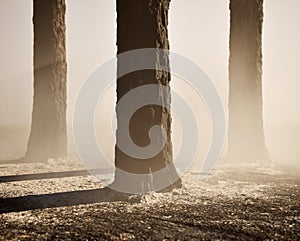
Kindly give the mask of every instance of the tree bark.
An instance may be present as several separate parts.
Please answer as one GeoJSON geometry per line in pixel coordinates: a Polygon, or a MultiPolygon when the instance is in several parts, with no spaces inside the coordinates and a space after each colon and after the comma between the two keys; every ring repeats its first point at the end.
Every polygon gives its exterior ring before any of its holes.
{"type": "MultiPolygon", "coordinates": [[[[129,130],[132,139],[136,145],[143,147],[150,144],[150,140],[148,134],[149,129],[154,125],[161,125],[165,130],[167,134],[166,144],[160,153],[151,158],[142,160],[127,155],[118,148],[118,144],[120,137],[117,130],[117,144],[115,150],[115,165],[120,169],[130,173],[141,174],[150,174],[167,166],[170,162],[169,174],[178,176],[173,163],[171,135],[171,125],[170,102],[171,100],[169,82],[171,77],[167,71],[151,70],[141,70],[126,75],[117,80],[117,102],[130,90],[142,85],[151,84],[168,87],[169,91],[162,97],[160,92],[156,93],[157,97],[160,101],[161,106],[155,105],[147,105],[138,110],[133,116],[130,123],[129,130]]],[[[169,0],[117,0],[117,40],[118,54],[135,49],[146,48],[154,48],[169,49],[168,32],[167,28],[168,24],[168,20],[169,0]]],[[[169,69],[169,57],[166,53],[165,56],[158,56],[152,58],[157,66],[162,65],[169,69]]],[[[124,124],[122,110],[117,110],[117,117],[118,129],[124,124]]],[[[126,180],[122,180],[120,173],[116,170],[115,177],[115,181],[120,185],[126,180]]],[[[177,182],[169,185],[168,189],[176,187],[181,187],[181,181],[179,177],[177,182]]],[[[157,182],[150,178],[145,182],[152,182],[147,185],[155,188],[157,182]]],[[[124,63],[118,60],[118,70],[128,63],[124,63]]],[[[132,185],[139,185],[142,190],[142,183],[132,185]]]]}
{"type": "Polygon", "coordinates": [[[228,158],[237,161],[242,161],[266,159],[268,155],[266,147],[263,126],[262,101],[262,34],[263,12],[263,0],[230,0],[230,48],[229,71],[229,123],[228,158]]]}
{"type": "Polygon", "coordinates": [[[25,158],[39,160],[46,160],[50,158],[64,157],[67,153],[66,120],[66,75],[67,67],[66,63],[65,20],[65,10],[66,12],[65,0],[34,0],[33,22],[34,30],[34,94],[32,118],[31,131],[28,143],[28,147],[25,158]]]}

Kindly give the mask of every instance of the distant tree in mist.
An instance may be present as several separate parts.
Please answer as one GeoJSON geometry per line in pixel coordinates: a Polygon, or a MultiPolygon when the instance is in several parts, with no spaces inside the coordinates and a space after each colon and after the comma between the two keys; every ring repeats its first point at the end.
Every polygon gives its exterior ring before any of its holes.
{"type": "Polygon", "coordinates": [[[262,34],[263,12],[263,0],[230,0],[230,48],[229,71],[229,125],[228,148],[228,158],[232,160],[242,161],[266,159],[268,155],[266,147],[263,126],[262,101],[262,34]]]}
{"type": "MultiPolygon", "coordinates": [[[[117,0],[117,40],[118,54],[131,50],[143,48],[156,48],[169,49],[168,32],[168,20],[169,0],[117,0]]],[[[152,158],[146,159],[139,159],[127,155],[119,149],[117,145],[115,149],[115,165],[120,169],[131,173],[144,174],[154,172],[162,168],[171,163],[170,167],[167,172],[166,178],[170,175],[177,176],[177,172],[172,162],[173,161],[171,135],[171,115],[169,110],[171,98],[170,91],[163,96],[160,96],[161,93],[156,93],[157,98],[160,98],[161,106],[153,105],[147,105],[138,110],[132,117],[129,129],[131,137],[136,145],[144,147],[150,144],[149,134],[148,133],[151,127],[155,125],[161,125],[165,130],[167,134],[166,144],[161,152],[152,158]]],[[[147,84],[154,84],[167,87],[169,89],[170,74],[168,72],[156,70],[144,70],[134,72],[122,77],[117,80],[117,102],[133,88],[147,84]]],[[[169,58],[166,52],[163,56],[152,56],[157,66],[164,66],[169,69],[169,58]]],[[[118,130],[124,123],[124,110],[117,110],[117,116],[118,130]]],[[[115,183],[120,186],[128,180],[124,180],[118,171],[115,172],[115,183]]],[[[149,178],[147,186],[150,190],[158,184],[159,180],[149,178]]],[[[178,181],[166,189],[181,187],[181,181],[179,178],[178,181]]],[[[128,63],[123,63],[119,58],[118,65],[118,70],[128,63]]],[[[137,187],[143,190],[142,183],[131,183],[141,187],[137,187]]],[[[120,139],[120,132],[117,131],[117,144],[120,139]]]]}
{"type": "Polygon", "coordinates": [[[28,143],[28,148],[25,157],[27,159],[45,160],[49,158],[53,158],[65,156],[67,151],[66,122],[66,76],[67,68],[66,61],[65,24],[65,0],[33,0],[33,7],[34,47],[34,93],[32,117],[31,131],[28,143]]]}

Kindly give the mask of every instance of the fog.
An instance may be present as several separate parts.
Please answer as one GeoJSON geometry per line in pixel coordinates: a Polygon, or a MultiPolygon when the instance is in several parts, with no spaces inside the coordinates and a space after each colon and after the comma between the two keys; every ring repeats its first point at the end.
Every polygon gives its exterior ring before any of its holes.
{"type": "MultiPolygon", "coordinates": [[[[300,2],[296,0],[265,0],[264,8],[265,14],[263,32],[263,108],[266,141],[271,157],[277,162],[299,165],[300,151],[300,50],[300,2]]],[[[13,158],[23,155],[25,151],[30,128],[33,88],[33,63],[32,0],[1,0],[0,5],[1,44],[0,49],[1,56],[0,73],[0,159],[13,158]]],[[[171,50],[186,56],[198,64],[210,77],[223,100],[225,109],[227,114],[228,79],[229,1],[211,0],[177,0],[171,2],[169,25],[169,36],[171,50]]],[[[81,87],[90,74],[100,65],[114,56],[116,52],[116,22],[115,1],[107,0],[67,0],[67,50],[68,72],[68,110],[69,144],[72,151],[71,127],[72,116],[75,101],[81,87]]],[[[202,159],[207,151],[211,134],[209,117],[204,104],[182,81],[174,77],[172,81],[172,88],[184,95],[195,109],[203,141],[199,152],[198,159],[202,159]]],[[[112,159],[113,153],[113,134],[110,128],[112,120],[107,120],[107,116],[112,116],[114,110],[115,96],[115,91],[113,86],[107,93],[96,115],[96,128],[100,142],[108,156],[112,159]]],[[[174,118],[174,132],[173,139],[176,153],[179,147],[179,131],[178,124],[174,118]]]]}

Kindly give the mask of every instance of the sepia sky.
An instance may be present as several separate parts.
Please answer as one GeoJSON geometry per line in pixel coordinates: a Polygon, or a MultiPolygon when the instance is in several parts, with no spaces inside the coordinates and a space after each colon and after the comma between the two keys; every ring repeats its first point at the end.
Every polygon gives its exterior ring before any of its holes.
{"type": "MultiPolygon", "coordinates": [[[[300,130],[300,7],[300,0],[265,0],[264,8],[265,12],[263,35],[263,79],[264,115],[267,139],[272,140],[280,137],[284,133],[288,133],[280,127],[294,128],[289,133],[300,130]]],[[[224,102],[224,106],[227,110],[228,80],[228,70],[229,10],[229,0],[173,0],[171,4],[169,22],[169,33],[171,50],[182,54],[191,59],[204,69],[215,84],[224,102]]],[[[0,125],[11,124],[30,126],[33,85],[33,63],[32,0],[0,0],[0,34],[1,38],[0,53],[0,125]]],[[[70,123],[75,101],[81,86],[89,75],[100,65],[115,55],[116,51],[116,16],[114,0],[67,0],[67,50],[68,72],[68,118],[70,123]]],[[[109,112],[111,112],[114,102],[114,98],[106,98],[108,102],[109,112]]],[[[174,79],[172,86],[176,88],[181,88],[174,79]]],[[[292,139],[300,142],[299,135],[295,135],[292,139]]],[[[114,97],[114,92],[112,88],[109,96],[114,97]]],[[[277,142],[273,146],[273,150],[281,143],[277,142]]]]}

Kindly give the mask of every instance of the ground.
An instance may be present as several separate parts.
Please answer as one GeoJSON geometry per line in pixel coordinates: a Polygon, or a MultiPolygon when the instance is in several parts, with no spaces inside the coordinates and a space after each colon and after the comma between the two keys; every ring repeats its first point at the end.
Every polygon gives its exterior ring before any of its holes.
{"type": "Polygon", "coordinates": [[[8,162],[0,162],[0,170],[2,174],[0,180],[0,240],[132,240],[255,240],[259,239],[272,240],[300,240],[300,192],[299,188],[300,174],[295,170],[289,170],[275,164],[269,165],[262,165],[258,162],[245,165],[219,165],[205,180],[200,180],[197,172],[190,171],[183,179],[184,188],[167,193],[151,193],[143,195],[122,195],[109,190],[103,186],[110,182],[112,177],[104,174],[101,184],[86,173],[80,163],[72,160],[50,160],[46,163],[36,163],[12,164],[8,162]]]}

